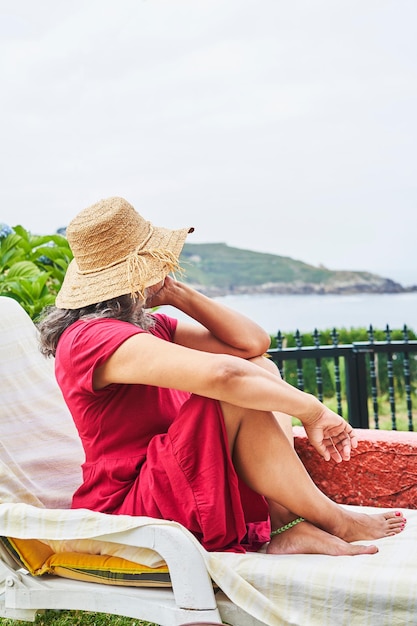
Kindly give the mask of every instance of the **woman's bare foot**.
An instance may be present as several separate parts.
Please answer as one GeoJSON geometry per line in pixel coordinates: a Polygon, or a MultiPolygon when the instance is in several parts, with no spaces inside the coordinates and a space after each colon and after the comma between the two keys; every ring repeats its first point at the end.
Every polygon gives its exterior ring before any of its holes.
{"type": "Polygon", "coordinates": [[[350,556],[368,554],[375,554],[378,550],[377,546],[352,545],[346,541],[326,532],[306,521],[304,521],[280,534],[273,536],[265,551],[270,554],[320,554],[332,556],[350,556]]]}
{"type": "Polygon", "coordinates": [[[400,511],[388,511],[383,513],[370,515],[362,513],[354,512],[343,509],[344,515],[344,519],[341,525],[337,528],[331,530],[334,534],[348,542],[360,540],[373,540],[395,535],[399,533],[405,528],[406,520],[400,511]]]}

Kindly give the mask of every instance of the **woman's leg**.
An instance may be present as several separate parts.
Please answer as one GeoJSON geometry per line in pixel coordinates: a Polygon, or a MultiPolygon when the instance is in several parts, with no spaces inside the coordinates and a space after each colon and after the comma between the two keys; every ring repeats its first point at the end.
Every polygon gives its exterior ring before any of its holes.
{"type": "MultiPolygon", "coordinates": [[[[270,514],[272,529],[276,529],[283,526],[294,519],[297,516],[280,504],[272,501],[269,501],[270,514]]],[[[292,422],[292,416],[281,412],[273,412],[273,414],[292,447],[294,447],[294,440],[292,422]]],[[[252,362],[272,373],[281,379],[282,378],[279,370],[274,361],[267,357],[264,356],[251,359],[252,362]]],[[[279,542],[276,539],[272,544],[272,547],[279,542]]]]}
{"type": "MultiPolygon", "coordinates": [[[[353,547],[347,546],[345,542],[306,521],[301,528],[292,528],[290,533],[273,537],[267,548],[267,552],[274,553],[284,553],[310,552],[340,554],[346,554],[346,548],[350,554],[353,547]]],[[[297,517],[294,513],[276,502],[268,500],[272,530],[282,527],[292,521],[297,517]]],[[[281,412],[273,412],[274,416],[293,448],[294,444],[292,417],[281,412]]],[[[256,357],[251,361],[281,378],[279,369],[271,359],[264,357],[256,357]]],[[[354,548],[354,553],[359,549],[354,548]]],[[[372,547],[369,551],[375,551],[372,547]]]]}
{"type": "Polygon", "coordinates": [[[376,547],[360,546],[351,546],[349,542],[360,540],[372,540],[400,532],[404,526],[404,517],[393,512],[371,516],[350,512],[333,502],[316,487],[272,413],[248,410],[225,403],[221,403],[233,461],[239,475],[253,490],[265,496],[270,504],[271,522],[274,527],[287,523],[299,515],[308,520],[273,538],[270,545],[270,551],[281,552],[316,552],[328,554],[356,554],[376,551],[376,547]]]}

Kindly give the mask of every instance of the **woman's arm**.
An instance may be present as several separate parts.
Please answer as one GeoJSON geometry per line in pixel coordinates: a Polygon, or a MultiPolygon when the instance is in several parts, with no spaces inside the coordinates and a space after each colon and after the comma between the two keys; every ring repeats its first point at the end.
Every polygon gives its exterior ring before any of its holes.
{"type": "Polygon", "coordinates": [[[113,383],[126,384],[140,384],[177,389],[227,402],[242,407],[267,411],[280,410],[300,418],[307,418],[311,412],[317,411],[319,403],[312,395],[302,392],[284,381],[272,373],[247,360],[224,354],[214,354],[188,348],[164,340],[147,333],[138,333],[125,340],[103,364],[94,370],[94,388],[99,389],[113,383]]]}
{"type": "Polygon", "coordinates": [[[244,359],[224,354],[214,354],[191,349],[163,340],[146,333],[139,333],[126,340],[103,365],[96,369],[94,375],[94,385],[97,390],[112,383],[131,384],[143,384],[169,388],[175,388],[249,409],[264,411],[280,411],[299,418],[305,427],[310,440],[316,449],[326,460],[333,455],[332,447],[334,442],[345,460],[349,458],[351,446],[356,447],[356,438],[352,428],[346,421],[323,405],[313,396],[297,389],[270,372],[244,359]]]}
{"type": "Polygon", "coordinates": [[[254,322],[243,315],[198,292],[186,284],[176,281],[168,276],[161,289],[147,299],[147,306],[171,305],[197,321],[199,325],[178,321],[174,339],[175,343],[186,347],[209,352],[229,354],[247,359],[264,354],[270,345],[270,337],[263,329],[254,322]]]}

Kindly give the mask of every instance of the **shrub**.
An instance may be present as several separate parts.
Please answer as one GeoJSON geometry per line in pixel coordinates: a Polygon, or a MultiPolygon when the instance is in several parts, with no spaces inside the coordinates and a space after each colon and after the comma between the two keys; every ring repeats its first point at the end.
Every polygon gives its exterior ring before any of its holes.
{"type": "Polygon", "coordinates": [[[33,235],[21,226],[16,226],[12,228],[3,222],[0,226],[0,295],[10,297],[18,301],[35,322],[44,307],[54,304],[56,295],[60,288],[68,265],[72,258],[72,253],[65,237],[61,234],[45,235],[33,235]]]}

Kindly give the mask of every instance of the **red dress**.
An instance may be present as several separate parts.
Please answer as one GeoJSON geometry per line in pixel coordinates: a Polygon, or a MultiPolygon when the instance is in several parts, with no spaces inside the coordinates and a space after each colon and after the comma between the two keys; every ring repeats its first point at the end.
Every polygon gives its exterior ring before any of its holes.
{"type": "Polygon", "coordinates": [[[59,342],[55,362],[57,379],[73,417],[84,447],[83,483],[73,496],[73,508],[85,508],[107,513],[137,515],[177,521],[190,530],[208,551],[232,551],[256,550],[269,539],[270,528],[267,503],[263,497],[255,493],[238,478],[230,457],[222,412],[218,401],[175,390],[143,385],[112,384],[97,392],[92,389],[93,370],[100,365],[127,339],[136,333],[149,332],[162,340],[172,341],[177,321],[162,314],[155,314],[155,328],[146,332],[130,323],[104,318],[79,321],[70,326],[63,334],[59,342]]]}

